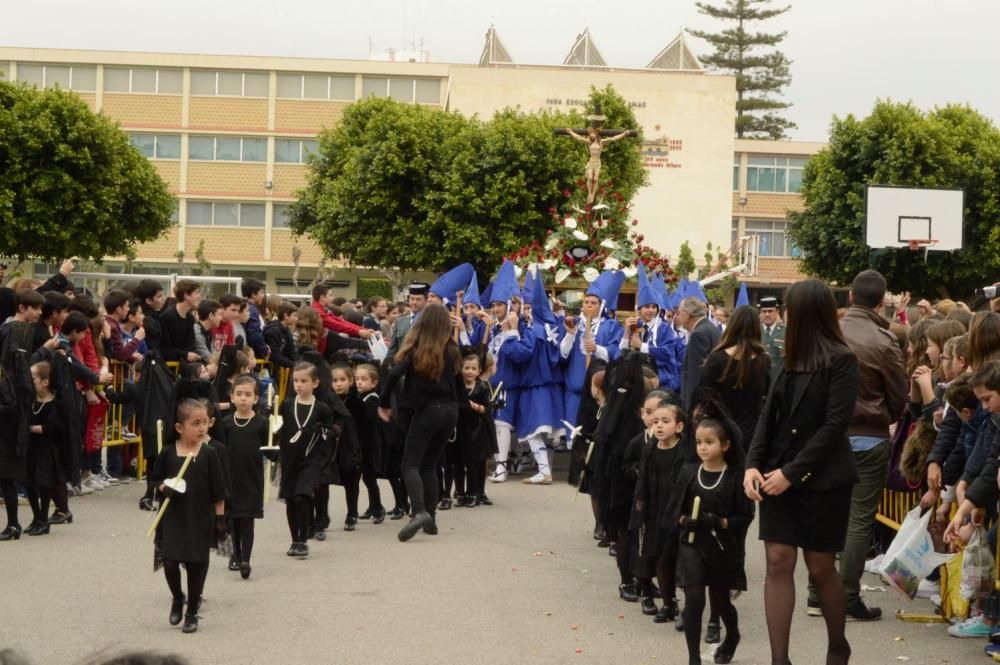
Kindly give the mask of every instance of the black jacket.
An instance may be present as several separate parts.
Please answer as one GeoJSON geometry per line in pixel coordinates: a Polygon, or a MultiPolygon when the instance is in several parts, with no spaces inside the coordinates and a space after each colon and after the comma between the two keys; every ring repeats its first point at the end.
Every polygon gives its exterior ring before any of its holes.
{"type": "Polygon", "coordinates": [[[190,311],[186,317],[181,317],[175,306],[162,312],[159,318],[159,325],[161,333],[160,347],[162,357],[167,361],[186,361],[188,352],[195,352],[195,332],[194,327],[197,321],[190,311]]]}
{"type": "Polygon", "coordinates": [[[695,327],[690,334],[682,367],[681,384],[681,395],[683,404],[688,410],[694,406],[691,402],[694,392],[700,381],[705,362],[712,350],[718,343],[721,337],[719,329],[704,317],[695,327]]]}
{"type": "Polygon", "coordinates": [[[854,409],[858,387],[858,364],[853,352],[844,352],[834,357],[829,367],[800,375],[795,383],[796,389],[783,398],[791,403],[783,410],[775,397],[776,389],[780,391],[791,374],[781,368],[773,379],[747,457],[746,468],[757,468],[763,473],[779,468],[794,487],[805,487],[819,492],[857,483],[858,474],[847,431],[854,409]]]}
{"type": "Polygon", "coordinates": [[[276,375],[279,367],[293,367],[298,357],[297,351],[292,333],[287,327],[275,319],[267,323],[263,331],[263,338],[270,351],[270,359],[276,375]]]}

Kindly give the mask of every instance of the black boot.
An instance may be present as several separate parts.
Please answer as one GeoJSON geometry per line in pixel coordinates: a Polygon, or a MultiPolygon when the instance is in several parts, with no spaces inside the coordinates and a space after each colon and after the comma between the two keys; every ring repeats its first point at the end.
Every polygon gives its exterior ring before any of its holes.
{"type": "Polygon", "coordinates": [[[0,541],[19,540],[22,532],[22,529],[20,525],[15,524],[9,526],[0,533],[0,541]]]}
{"type": "Polygon", "coordinates": [[[190,601],[188,604],[187,610],[184,616],[184,623],[182,629],[182,633],[193,633],[197,631],[198,627],[198,614],[197,614],[200,604],[200,599],[190,601]]]}
{"type": "Polygon", "coordinates": [[[663,606],[658,610],[653,620],[656,623],[666,623],[675,620],[678,616],[678,607],[676,599],[672,599],[668,601],[665,601],[663,606]]]}
{"type": "Polygon", "coordinates": [[[644,615],[652,616],[657,614],[658,612],[655,602],[652,597],[648,596],[644,596],[641,600],[641,605],[642,611],[644,615]]]}
{"type": "Polygon", "coordinates": [[[237,557],[235,555],[230,558],[228,565],[228,570],[234,572],[240,570],[240,564],[237,557]]]}
{"type": "Polygon", "coordinates": [[[719,623],[715,622],[709,622],[706,628],[706,632],[704,641],[708,644],[718,644],[721,640],[721,627],[719,623]]]}
{"type": "Polygon", "coordinates": [[[239,564],[239,568],[240,574],[242,579],[249,579],[251,571],[251,567],[249,561],[244,561],[239,564]]]}
{"type": "Polygon", "coordinates": [[[58,525],[66,523],[72,524],[73,520],[73,516],[71,512],[63,512],[56,510],[49,518],[48,523],[51,525],[58,525]]]}
{"type": "Polygon", "coordinates": [[[740,635],[737,631],[729,632],[728,629],[725,639],[715,653],[714,658],[714,663],[719,663],[726,664],[731,662],[734,656],[737,647],[740,641],[740,635]]]}
{"type": "Polygon", "coordinates": [[[433,519],[428,512],[419,512],[413,516],[408,524],[402,528],[398,534],[398,539],[402,542],[408,541],[419,531],[429,524],[433,523],[433,519]]]}
{"type": "Polygon", "coordinates": [[[373,514],[373,524],[382,524],[386,517],[386,510],[380,506],[373,514]]]}
{"type": "Polygon", "coordinates": [[[638,602],[639,597],[636,589],[634,583],[623,583],[619,585],[619,593],[621,599],[627,602],[638,602]]]}
{"type": "Polygon", "coordinates": [[[35,536],[46,535],[50,533],[50,524],[42,522],[36,525],[34,529],[30,529],[25,532],[31,536],[35,536]]]}
{"type": "Polygon", "coordinates": [[[172,599],[171,607],[169,617],[169,623],[173,626],[179,625],[183,617],[183,612],[185,600],[185,596],[181,595],[172,599]]]}

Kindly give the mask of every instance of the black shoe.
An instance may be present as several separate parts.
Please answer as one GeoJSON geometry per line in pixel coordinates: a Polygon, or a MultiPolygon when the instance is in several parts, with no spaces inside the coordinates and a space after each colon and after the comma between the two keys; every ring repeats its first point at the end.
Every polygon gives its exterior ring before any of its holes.
{"type": "Polygon", "coordinates": [[[46,523],[37,523],[34,528],[30,528],[24,532],[31,536],[35,536],[46,535],[50,533],[50,525],[46,523]]]}
{"type": "MultiPolygon", "coordinates": [[[[609,556],[613,557],[617,557],[617,552],[616,543],[612,542],[610,544],[609,542],[608,552],[609,556]]],[[[600,542],[599,545],[600,547],[600,542]]]]}
{"type": "Polygon", "coordinates": [[[882,609],[875,607],[868,608],[860,598],[855,602],[846,608],[847,620],[852,621],[872,621],[881,619],[882,615],[882,609]]]}
{"type": "MultiPolygon", "coordinates": [[[[306,534],[306,541],[314,539],[317,528],[318,527],[312,526],[307,529],[306,534]]],[[[326,526],[322,527],[319,527],[319,530],[325,530],[326,526]]]]}
{"type": "Polygon", "coordinates": [[[487,495],[483,494],[478,496],[476,501],[477,505],[481,505],[490,506],[494,505],[490,498],[487,495]]]}
{"type": "Polygon", "coordinates": [[[822,617],[823,615],[821,607],[818,601],[811,598],[807,600],[807,615],[813,617],[822,617]]]}
{"type": "Polygon", "coordinates": [[[405,514],[403,510],[399,507],[395,507],[392,511],[389,512],[389,518],[394,521],[402,518],[405,514]]]}
{"type": "Polygon", "coordinates": [[[682,613],[678,613],[676,617],[675,628],[676,632],[684,632],[684,622],[682,613]]]}
{"type": "Polygon", "coordinates": [[[440,500],[438,504],[438,510],[447,510],[451,509],[452,505],[452,499],[445,497],[440,500]]]}
{"type": "Polygon", "coordinates": [[[644,615],[652,616],[658,614],[658,609],[652,597],[644,596],[641,600],[641,608],[644,615]]]}
{"type": "Polygon", "coordinates": [[[373,524],[382,524],[386,517],[386,511],[384,508],[380,508],[373,514],[373,524]]]}
{"type": "Polygon", "coordinates": [[[731,633],[727,632],[726,638],[715,653],[714,658],[715,663],[727,664],[731,662],[734,656],[737,647],[740,642],[740,634],[736,632],[731,633]]]}
{"type": "Polygon", "coordinates": [[[197,612],[199,603],[195,602],[191,602],[188,606],[187,611],[184,616],[184,623],[182,627],[182,632],[187,634],[196,632],[198,628],[198,616],[197,612]]]}
{"type": "Polygon", "coordinates": [[[292,557],[296,556],[298,543],[293,542],[290,546],[286,553],[287,556],[292,557]]]}
{"type": "Polygon", "coordinates": [[[67,523],[71,524],[73,521],[73,514],[70,512],[54,511],[47,522],[51,525],[57,525],[67,523]]]}
{"type": "Polygon", "coordinates": [[[620,598],[627,602],[638,602],[639,598],[635,585],[631,583],[627,584],[623,583],[618,586],[620,598]]]}
{"type": "Polygon", "coordinates": [[[409,523],[402,528],[398,534],[398,538],[401,542],[405,542],[412,538],[416,533],[422,529],[428,524],[433,522],[433,519],[428,512],[421,512],[416,514],[411,518],[409,523]]]}
{"type": "Polygon", "coordinates": [[[145,511],[155,511],[156,509],[153,504],[152,498],[146,497],[142,497],[139,501],[139,509],[145,511]]]}
{"type": "Polygon", "coordinates": [[[327,537],[325,529],[318,529],[314,532],[313,537],[318,541],[325,541],[327,537]]]}
{"type": "Polygon", "coordinates": [[[345,519],[344,531],[354,531],[356,527],[357,523],[357,517],[349,517],[345,519]]]}
{"type": "Polygon", "coordinates": [[[235,556],[230,558],[228,565],[228,570],[234,572],[240,570],[240,564],[235,556]]]}
{"type": "Polygon", "coordinates": [[[374,518],[375,512],[370,506],[365,512],[360,515],[358,519],[362,520],[366,520],[374,518]]]}
{"type": "Polygon", "coordinates": [[[182,596],[172,598],[171,609],[170,608],[169,621],[170,625],[174,626],[179,625],[183,617],[183,612],[185,600],[185,596],[181,595],[182,596]]]}
{"type": "Polygon", "coordinates": [[[294,555],[296,558],[303,559],[308,558],[309,554],[309,546],[305,543],[297,543],[296,550],[294,555]]]}
{"type": "Polygon", "coordinates": [[[671,601],[666,601],[662,607],[657,612],[653,620],[656,623],[665,623],[676,620],[678,616],[678,607],[676,599],[669,600],[671,601]]]}
{"type": "Polygon", "coordinates": [[[600,527],[595,527],[593,534],[594,540],[601,541],[606,541],[606,535],[604,529],[600,527]]]}
{"type": "Polygon", "coordinates": [[[239,564],[239,569],[241,578],[245,580],[249,578],[251,573],[251,567],[248,561],[244,561],[239,564]]]}
{"type": "Polygon", "coordinates": [[[0,541],[19,540],[22,532],[20,525],[10,525],[0,533],[0,541]]]}
{"type": "Polygon", "coordinates": [[[427,524],[423,526],[423,533],[430,535],[438,535],[438,527],[436,523],[436,519],[432,516],[432,520],[427,524]]]}
{"type": "Polygon", "coordinates": [[[721,627],[719,623],[709,622],[707,625],[704,641],[708,644],[718,644],[721,640],[721,627]]]}

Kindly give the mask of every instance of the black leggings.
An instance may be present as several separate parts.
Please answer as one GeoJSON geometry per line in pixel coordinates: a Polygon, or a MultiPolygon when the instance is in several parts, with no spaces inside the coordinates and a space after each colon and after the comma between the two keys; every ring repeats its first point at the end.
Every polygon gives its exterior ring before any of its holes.
{"type": "Polygon", "coordinates": [[[242,562],[249,562],[251,557],[254,541],[254,536],[255,518],[234,518],[232,523],[233,531],[233,546],[234,558],[242,562]]]}
{"type": "Polygon", "coordinates": [[[631,559],[633,546],[636,534],[636,531],[629,531],[626,527],[618,528],[615,541],[616,551],[616,561],[619,571],[622,584],[630,584],[635,580],[631,566],[631,559]]]}
{"type": "Polygon", "coordinates": [[[325,484],[321,484],[314,487],[313,497],[310,509],[310,515],[311,521],[310,525],[313,530],[325,530],[330,526],[329,507],[329,485],[325,484]]]}
{"type": "MultiPolygon", "coordinates": [[[[154,467],[156,456],[155,449],[150,455],[146,456],[146,490],[143,498],[153,501],[158,483],[153,480],[151,472],[154,467]]],[[[146,436],[147,432],[144,432],[144,436],[146,436]]]]}
{"type": "Polygon", "coordinates": [[[26,488],[26,491],[33,515],[33,521],[37,523],[46,524],[48,521],[48,514],[52,493],[52,488],[48,487],[36,487],[32,486],[26,488]]]}
{"type": "Polygon", "coordinates": [[[52,500],[57,511],[65,514],[69,514],[68,497],[68,490],[64,482],[58,482],[52,489],[52,500]]]}
{"type": "Polygon", "coordinates": [[[361,475],[360,471],[353,471],[346,473],[342,473],[343,477],[347,512],[346,519],[357,519],[359,514],[358,509],[360,494],[360,487],[361,475]]]}
{"type": "Polygon", "coordinates": [[[312,525],[313,510],[312,497],[302,494],[297,494],[286,500],[286,515],[293,543],[305,543],[308,538],[309,529],[312,525]]]}
{"type": "Polygon", "coordinates": [[[413,415],[408,427],[402,462],[403,474],[414,515],[423,512],[434,513],[438,499],[438,489],[436,471],[445,446],[452,435],[457,421],[457,408],[454,403],[432,402],[413,415]]]}
{"type": "MultiPolygon", "coordinates": [[[[664,604],[676,600],[675,574],[676,555],[669,552],[664,548],[656,562],[655,574],[664,604]]],[[[640,590],[643,597],[653,597],[652,578],[640,578],[640,590]]]]}
{"type": "Polygon", "coordinates": [[[374,513],[384,511],[384,506],[382,506],[380,489],[377,480],[377,475],[373,472],[365,472],[362,476],[368,495],[368,510],[374,513]]]}
{"type": "Polygon", "coordinates": [[[486,460],[482,459],[474,462],[466,467],[467,481],[467,494],[471,496],[481,496],[485,494],[486,460]]]}
{"type": "Polygon", "coordinates": [[[11,479],[0,479],[0,494],[2,494],[4,501],[8,527],[15,526],[19,526],[18,515],[18,495],[15,482],[11,479]]]}
{"type": "MultiPolygon", "coordinates": [[[[184,565],[187,572],[187,587],[188,591],[187,598],[189,604],[188,613],[196,613],[200,602],[206,580],[209,563],[205,562],[185,562],[184,565]]],[[[162,561],[166,580],[169,588],[174,598],[180,598],[184,596],[181,584],[180,562],[172,561],[162,561]]]]}
{"type": "Polygon", "coordinates": [[[408,506],[408,498],[405,484],[401,477],[390,477],[388,480],[393,494],[394,502],[394,508],[402,510],[408,506]]]}
{"type": "MultiPolygon", "coordinates": [[[[701,664],[700,648],[702,623],[702,617],[706,603],[706,587],[702,585],[690,585],[684,587],[685,601],[683,613],[684,629],[689,657],[689,663],[697,665],[701,664]]],[[[731,602],[728,585],[721,584],[708,586],[708,592],[715,608],[719,613],[726,630],[726,642],[730,642],[739,636],[737,611],[731,602]]]]}

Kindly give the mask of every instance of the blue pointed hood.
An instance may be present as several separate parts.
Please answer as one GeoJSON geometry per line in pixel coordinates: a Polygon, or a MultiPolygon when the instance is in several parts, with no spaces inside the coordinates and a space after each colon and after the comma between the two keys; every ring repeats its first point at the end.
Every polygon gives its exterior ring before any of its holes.
{"type": "Polygon", "coordinates": [[[647,277],[644,266],[641,261],[638,264],[638,271],[637,275],[638,281],[638,285],[636,297],[636,308],[637,310],[645,306],[652,304],[662,307],[661,300],[656,290],[647,277]]]}
{"type": "Polygon", "coordinates": [[[465,293],[463,300],[463,303],[475,304],[482,309],[482,304],[480,300],[480,295],[477,276],[474,271],[465,293]]]}
{"type": "Polygon", "coordinates": [[[668,308],[668,304],[669,296],[665,282],[665,278],[662,273],[655,272],[651,280],[651,287],[659,305],[661,312],[668,308]]]}
{"type": "Polygon", "coordinates": [[[736,307],[745,306],[750,304],[747,287],[745,282],[741,283],[737,298],[735,304],[736,307]]]}
{"type": "Polygon", "coordinates": [[[707,297],[699,281],[696,280],[689,283],[688,288],[688,296],[698,298],[702,303],[708,304],[707,297]]]}
{"type": "Polygon", "coordinates": [[[686,278],[682,278],[675,289],[669,295],[667,301],[667,308],[672,311],[676,312],[683,298],[685,297],[685,293],[687,289],[687,282],[686,278]]]}
{"type": "Polygon", "coordinates": [[[468,263],[464,263],[450,270],[439,277],[430,287],[430,291],[442,299],[447,304],[454,304],[456,301],[456,293],[460,290],[465,290],[475,272],[473,266],[468,263]]]}
{"type": "Polygon", "coordinates": [[[494,283],[491,280],[479,296],[480,306],[484,308],[488,308],[493,300],[491,300],[494,283]]]}
{"type": "Polygon", "coordinates": [[[617,307],[618,295],[625,278],[624,272],[618,271],[605,271],[598,276],[590,285],[586,292],[586,295],[594,295],[601,299],[603,306],[602,314],[610,311],[614,311],[617,307]]]}
{"type": "Polygon", "coordinates": [[[490,303],[495,302],[502,302],[508,305],[512,298],[520,294],[520,290],[515,273],[515,267],[513,263],[505,259],[500,268],[492,285],[493,286],[490,297],[490,303]]]}
{"type": "Polygon", "coordinates": [[[524,271],[524,280],[523,287],[520,293],[522,302],[532,304],[534,300],[534,290],[535,286],[534,273],[537,273],[537,269],[530,267],[524,271]]]}
{"type": "Polygon", "coordinates": [[[534,280],[532,291],[532,300],[528,301],[532,306],[532,317],[536,321],[553,326],[557,325],[557,319],[551,308],[548,296],[545,290],[541,270],[536,270],[534,280]]]}

